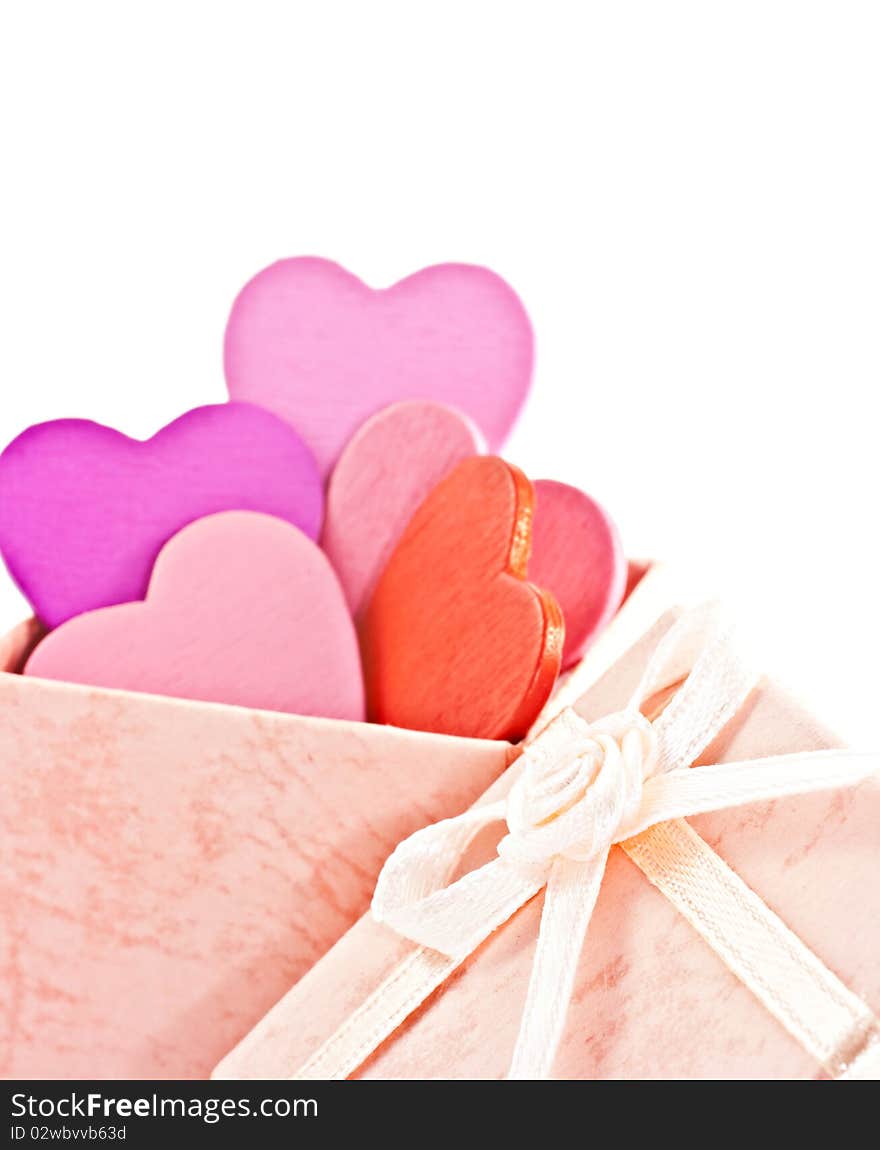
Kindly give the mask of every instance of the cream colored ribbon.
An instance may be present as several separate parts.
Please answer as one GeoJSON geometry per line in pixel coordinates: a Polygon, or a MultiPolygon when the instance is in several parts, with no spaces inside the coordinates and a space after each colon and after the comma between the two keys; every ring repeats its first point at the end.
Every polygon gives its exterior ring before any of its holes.
{"type": "Polygon", "coordinates": [[[834,1078],[877,1077],[880,1072],[880,1024],[866,1004],[838,981],[682,819],[749,803],[857,785],[880,776],[880,755],[833,750],[689,768],[742,706],[755,681],[710,606],[695,609],[678,620],[658,645],[630,702],[621,712],[590,724],[568,706],[527,744],[506,801],[480,806],[417,832],[398,846],[383,867],[373,898],[373,917],[419,945],[298,1073],[297,1077],[347,1077],[494,930],[543,888],[545,896],[538,941],[520,1029],[509,1074],[514,1079],[548,1077],[560,1040],[581,952],[612,845],[619,844],[771,1012],[834,1078]],[[454,881],[449,880],[477,832],[498,820],[508,825],[494,860],[454,881]],[[683,684],[654,723],[639,710],[648,699],[686,676],[683,684]]]}

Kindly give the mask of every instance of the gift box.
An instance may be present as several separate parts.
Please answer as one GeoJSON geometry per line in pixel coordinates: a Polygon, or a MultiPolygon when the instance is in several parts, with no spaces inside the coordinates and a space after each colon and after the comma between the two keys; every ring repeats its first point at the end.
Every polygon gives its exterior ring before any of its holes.
{"type": "MultiPolygon", "coordinates": [[[[584,946],[575,953],[570,1000],[562,987],[541,987],[550,1016],[556,1008],[564,1022],[552,1067],[553,1077],[579,1079],[876,1077],[880,1072],[880,888],[876,882],[880,789],[867,783],[837,790],[825,778],[822,792],[758,802],[655,827],[610,849],[584,946]]],[[[540,890],[478,944],[449,959],[367,914],[291,989],[213,1073],[218,1078],[495,1079],[507,1073],[520,1030],[547,892],[540,890]]],[[[865,766],[843,754],[788,755],[841,747],[838,739],[771,680],[759,679],[735,708],[721,716],[722,726],[682,780],[714,779],[727,763],[748,774],[767,769],[767,756],[778,756],[784,792],[787,771],[841,773],[865,766]]],[[[668,613],[576,701],[574,722],[596,723],[622,710],[681,619],[668,613]]],[[[481,832],[463,849],[459,872],[472,876],[488,863],[496,866],[499,831],[481,832]]],[[[683,663],[660,682],[652,705],[671,717],[692,668],[683,663]]],[[[516,762],[486,793],[474,810],[511,799],[528,766],[516,762]]],[[[564,949],[567,908],[561,903],[546,931],[564,949]]],[[[726,680],[710,661],[703,677],[722,698],[726,680]]],[[[406,897],[423,894],[416,876],[406,897]]],[[[573,866],[591,865],[575,852],[573,866]]]]}
{"type": "Polygon", "coordinates": [[[365,909],[382,860],[402,834],[457,808],[463,799],[475,797],[508,764],[509,745],[36,680],[12,673],[39,632],[30,624],[5,639],[0,687],[0,838],[0,1073],[10,1078],[205,1078],[215,1062],[365,909]]]}
{"type": "MultiPolygon", "coordinates": [[[[380,867],[393,846],[413,830],[463,809],[505,770],[515,752],[509,744],[298,716],[45,681],[16,674],[42,633],[32,620],[0,641],[0,791],[0,948],[0,1074],[14,1078],[205,1078],[214,1065],[366,910],[380,867]]],[[[632,565],[630,594],[614,621],[568,679],[569,686],[595,676],[626,646],[632,631],[661,609],[670,590],[665,568],[632,565]]]]}

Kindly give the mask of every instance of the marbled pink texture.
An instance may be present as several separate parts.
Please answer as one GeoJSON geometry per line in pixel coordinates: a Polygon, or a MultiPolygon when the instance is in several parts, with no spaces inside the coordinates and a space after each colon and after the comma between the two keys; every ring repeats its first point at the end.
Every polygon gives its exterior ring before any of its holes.
{"type": "MultiPolygon", "coordinates": [[[[471,802],[509,762],[508,745],[41,681],[0,671],[0,1075],[7,1078],[205,1078],[214,1064],[366,909],[380,864],[402,836],[471,802]]],[[[27,624],[0,643],[4,667],[16,670],[36,633],[27,624]]]]}
{"type": "MultiPolygon", "coordinates": [[[[582,957],[554,1077],[583,1079],[700,1078],[822,1078],[825,1074],[745,988],[620,849],[613,850],[582,957]]],[[[876,881],[880,798],[875,787],[761,804],[691,820],[696,829],[845,983],[880,1011],[880,885],[876,881]]],[[[501,1078],[507,1071],[525,998],[542,903],[540,895],[497,932],[360,1068],[360,1078],[501,1078]]],[[[277,1078],[291,1076],[412,947],[367,916],[359,921],[214,1071],[217,1078],[277,1078]]],[[[841,743],[773,683],[763,682],[740,714],[700,761],[730,761],[760,755],[837,746],[841,743]]],[[[633,689],[651,646],[668,623],[668,618],[581,698],[577,708],[589,719],[617,710],[633,689]]],[[[465,869],[490,856],[492,844],[482,841],[471,851],[465,869]]],[[[510,772],[491,787],[486,800],[499,797],[510,786],[510,772]]]]}

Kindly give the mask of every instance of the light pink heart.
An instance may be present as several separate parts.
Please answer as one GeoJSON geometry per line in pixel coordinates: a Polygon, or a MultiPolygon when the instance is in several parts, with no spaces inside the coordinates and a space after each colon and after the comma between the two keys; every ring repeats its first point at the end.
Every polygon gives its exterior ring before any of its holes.
{"type": "Polygon", "coordinates": [[[25,675],[293,713],[357,720],[364,718],[364,690],[356,636],[341,587],[325,555],[299,529],[279,519],[254,512],[226,512],[197,520],[175,535],[160,552],[153,571],[146,600],[98,609],[70,619],[41,641],[26,664],[25,675]]]}
{"type": "Polygon", "coordinates": [[[366,419],[390,404],[405,399],[430,399],[458,409],[474,421],[493,451],[503,444],[528,393],[533,365],[533,338],[530,322],[519,299],[505,281],[484,267],[448,263],[425,268],[385,290],[374,290],[334,262],[308,257],[283,260],[258,273],[242,290],[232,308],[225,336],[225,370],[230,397],[262,405],[289,421],[309,445],[323,473],[327,475],[346,444],[366,419]]]}
{"type": "Polygon", "coordinates": [[[391,405],[367,420],[345,447],[331,475],[327,493],[322,545],[337,573],[355,619],[369,602],[376,584],[406,526],[423,500],[458,463],[480,451],[480,438],[470,421],[454,410],[432,402],[414,400],[391,405]]]}

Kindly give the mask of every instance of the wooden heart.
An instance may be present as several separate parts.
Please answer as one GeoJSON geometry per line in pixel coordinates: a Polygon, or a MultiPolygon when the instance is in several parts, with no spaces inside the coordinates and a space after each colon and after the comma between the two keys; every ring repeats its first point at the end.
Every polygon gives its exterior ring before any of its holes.
{"type": "Polygon", "coordinates": [[[0,549],[10,572],[43,623],[51,628],[82,612],[143,598],[159,551],[170,538],[195,519],[227,510],[255,510],[287,519],[315,539],[320,531],[323,507],[322,485],[313,457],[292,427],[271,413],[251,404],[234,403],[194,408],[142,443],[92,421],[67,419],[35,425],[18,436],[0,456],[0,549]]]}
{"type": "Polygon", "coordinates": [[[515,739],[524,735],[551,692],[559,670],[563,640],[562,616],[553,597],[524,580],[529,553],[534,495],[530,482],[519,470],[495,456],[466,459],[423,501],[393,552],[364,616],[361,635],[370,718],[399,726],[474,737],[515,739]]]}
{"type": "Polygon", "coordinates": [[[565,639],[561,668],[566,669],[578,661],[592,641],[611,619],[622,602],[626,588],[628,568],[616,526],[602,507],[580,489],[552,480],[539,480],[534,483],[536,499],[532,551],[528,566],[528,579],[553,594],[559,604],[565,623],[565,639]]]}
{"type": "Polygon", "coordinates": [[[390,405],[365,422],[345,448],[332,473],[327,492],[322,546],[333,564],[345,592],[352,613],[356,619],[369,602],[377,582],[403,532],[420,504],[457,464],[479,452],[479,438],[473,425],[463,415],[440,404],[416,400],[390,405]]]}
{"type": "Polygon", "coordinates": [[[252,512],[227,512],[200,519],[176,535],[162,550],[154,568],[146,600],[101,609],[78,616],[49,634],[35,649],[25,667],[25,674],[98,686],[332,718],[363,719],[363,686],[356,635],[338,582],[326,557],[304,533],[280,519],[252,512]]]}
{"type": "Polygon", "coordinates": [[[475,422],[493,450],[501,447],[527,395],[532,374],[533,340],[530,322],[518,297],[502,279],[485,268],[457,263],[430,266],[383,290],[372,289],[336,263],[314,257],[281,260],[260,272],[244,287],[233,305],[225,336],[225,371],[230,397],[261,404],[291,422],[314,453],[323,474],[328,474],[343,448],[366,419],[391,403],[412,398],[430,399],[459,409],[475,422]]]}

